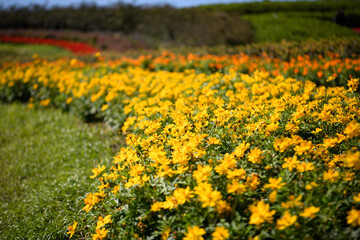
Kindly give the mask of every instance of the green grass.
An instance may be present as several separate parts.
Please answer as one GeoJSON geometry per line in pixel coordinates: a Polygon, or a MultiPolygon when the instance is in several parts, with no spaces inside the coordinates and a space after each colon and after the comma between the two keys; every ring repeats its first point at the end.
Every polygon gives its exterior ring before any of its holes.
{"type": "Polygon", "coordinates": [[[20,44],[4,43],[0,43],[0,64],[7,62],[14,61],[18,61],[22,62],[32,60],[33,54],[37,54],[39,56],[50,60],[66,56],[71,56],[73,55],[70,51],[53,46],[48,45],[32,44],[20,44]]]}
{"type": "Polygon", "coordinates": [[[305,12],[307,11],[312,12],[337,12],[340,8],[344,8],[346,13],[354,14],[359,15],[359,10],[358,0],[313,0],[311,1],[307,0],[285,1],[278,1],[259,1],[240,3],[218,4],[214,4],[202,5],[198,7],[201,8],[212,10],[230,12],[235,12],[247,14],[255,14],[273,12],[277,11],[280,12],[286,12],[290,11],[305,12]]]}
{"type": "Polygon", "coordinates": [[[312,17],[308,14],[293,12],[280,12],[276,13],[269,13],[246,15],[243,18],[250,20],[253,24],[255,28],[255,42],[278,42],[284,39],[290,41],[301,41],[309,38],[316,39],[323,39],[335,37],[345,37],[356,36],[357,34],[348,28],[340,26],[330,21],[318,19],[318,14],[314,17],[312,17]]]}
{"type": "Polygon", "coordinates": [[[47,109],[28,109],[26,105],[14,104],[0,104],[0,167],[1,171],[0,178],[0,239],[67,239],[66,231],[68,226],[75,220],[81,220],[81,209],[84,205],[83,199],[87,193],[92,191],[97,183],[89,177],[93,168],[102,163],[107,164],[119,149],[115,144],[121,142],[117,134],[101,125],[95,124],[91,126],[85,124],[75,117],[57,110],[47,109]]]}

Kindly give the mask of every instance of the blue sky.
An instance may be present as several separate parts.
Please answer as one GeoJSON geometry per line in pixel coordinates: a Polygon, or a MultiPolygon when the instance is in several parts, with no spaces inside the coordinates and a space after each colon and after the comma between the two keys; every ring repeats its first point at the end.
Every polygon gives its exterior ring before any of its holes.
{"type": "MultiPolygon", "coordinates": [[[[95,3],[102,6],[112,4],[120,1],[117,0],[0,0],[0,6],[7,7],[14,5],[19,6],[28,6],[34,4],[46,5],[49,7],[56,5],[59,6],[66,6],[80,4],[81,2],[88,3],[95,3]]],[[[127,3],[132,3],[138,5],[147,5],[162,4],[166,3],[171,5],[175,7],[186,7],[195,6],[203,4],[224,3],[238,2],[242,2],[257,1],[255,0],[122,0],[122,2],[127,3]]]]}

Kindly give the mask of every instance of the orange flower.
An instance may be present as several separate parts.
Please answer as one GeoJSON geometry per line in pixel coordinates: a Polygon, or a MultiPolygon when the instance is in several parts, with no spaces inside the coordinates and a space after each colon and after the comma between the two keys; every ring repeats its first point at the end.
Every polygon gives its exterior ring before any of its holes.
{"type": "Polygon", "coordinates": [[[323,72],[322,71],[318,71],[317,74],[317,75],[320,79],[323,75],[323,72]]]}

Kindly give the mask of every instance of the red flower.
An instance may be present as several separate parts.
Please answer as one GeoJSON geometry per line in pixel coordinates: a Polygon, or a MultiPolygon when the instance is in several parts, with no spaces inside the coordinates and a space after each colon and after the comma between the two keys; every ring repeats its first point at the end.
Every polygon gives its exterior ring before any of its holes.
{"type": "Polygon", "coordinates": [[[99,51],[97,49],[85,43],[54,39],[34,38],[30,37],[10,36],[0,36],[0,41],[5,42],[19,43],[38,44],[52,45],[69,50],[70,51],[77,54],[91,54],[99,51]]]}

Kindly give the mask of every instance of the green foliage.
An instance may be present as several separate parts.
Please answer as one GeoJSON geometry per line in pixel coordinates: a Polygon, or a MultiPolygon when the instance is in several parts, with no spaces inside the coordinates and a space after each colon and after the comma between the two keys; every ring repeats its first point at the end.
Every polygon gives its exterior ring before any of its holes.
{"type": "Polygon", "coordinates": [[[114,136],[114,132],[99,125],[86,126],[78,119],[71,115],[62,113],[58,110],[44,109],[29,109],[24,105],[15,104],[9,105],[0,103],[0,166],[1,170],[0,181],[0,225],[1,239],[67,239],[66,230],[69,223],[79,216],[79,210],[83,205],[83,196],[94,186],[88,176],[96,164],[109,162],[115,151],[111,146],[115,142],[119,143],[119,138],[114,136]]]}
{"type": "Polygon", "coordinates": [[[359,12],[359,5],[357,0],[343,0],[338,1],[334,0],[326,1],[303,1],[272,1],[254,2],[242,3],[220,4],[205,5],[198,7],[204,9],[229,12],[236,12],[244,14],[254,14],[274,12],[301,11],[305,12],[307,11],[311,12],[328,11],[337,11],[341,8],[344,8],[345,11],[357,9],[359,12]]]}
{"type": "Polygon", "coordinates": [[[168,45],[188,45],[192,46],[226,44],[230,45],[243,44],[251,42],[253,37],[253,30],[250,22],[240,19],[238,15],[228,14],[219,14],[200,9],[176,9],[169,6],[164,6],[144,8],[127,4],[119,4],[114,7],[98,7],[94,5],[83,5],[78,8],[69,7],[67,8],[57,8],[47,9],[41,6],[36,6],[32,8],[12,8],[8,10],[0,9],[0,18],[4,20],[0,22],[0,28],[25,28],[60,29],[73,29],[85,31],[91,31],[100,30],[121,32],[128,35],[146,42],[153,47],[157,47],[161,41],[168,45]]]}
{"type": "Polygon", "coordinates": [[[253,35],[253,29],[248,21],[240,19],[238,15],[221,13],[214,13],[198,9],[188,8],[190,9],[174,9],[170,7],[158,7],[144,10],[144,20],[137,26],[138,31],[145,34],[145,35],[172,43],[176,42],[176,45],[195,46],[209,45],[212,46],[221,44],[232,45],[237,45],[251,42],[253,35]]]}
{"type": "Polygon", "coordinates": [[[304,16],[297,14],[292,15],[292,12],[283,13],[279,12],[267,13],[252,15],[247,15],[243,17],[249,20],[253,23],[256,32],[255,37],[255,42],[262,42],[266,41],[273,42],[277,42],[283,40],[283,39],[291,41],[301,41],[310,38],[315,39],[330,38],[335,36],[338,37],[346,37],[357,36],[358,34],[347,28],[328,21],[321,20],[316,18],[304,16]]]}
{"type": "Polygon", "coordinates": [[[31,60],[34,54],[36,54],[40,57],[49,59],[49,60],[67,56],[72,56],[71,52],[57,47],[53,46],[34,44],[18,44],[4,43],[0,43],[0,64],[7,62],[18,61],[22,62],[31,60]]]}

